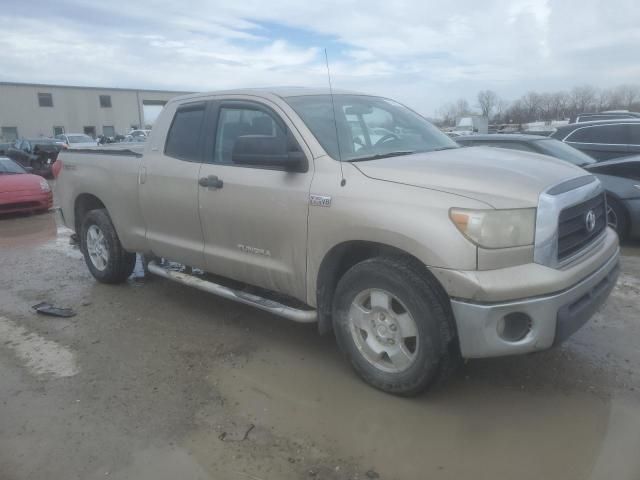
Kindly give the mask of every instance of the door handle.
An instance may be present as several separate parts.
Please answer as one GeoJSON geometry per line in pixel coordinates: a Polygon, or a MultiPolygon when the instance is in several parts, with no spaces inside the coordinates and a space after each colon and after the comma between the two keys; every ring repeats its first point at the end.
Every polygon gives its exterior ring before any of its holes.
{"type": "Polygon", "coordinates": [[[200,186],[205,187],[214,188],[218,189],[223,187],[223,181],[216,176],[212,175],[211,175],[207,177],[201,177],[198,182],[200,186]]]}

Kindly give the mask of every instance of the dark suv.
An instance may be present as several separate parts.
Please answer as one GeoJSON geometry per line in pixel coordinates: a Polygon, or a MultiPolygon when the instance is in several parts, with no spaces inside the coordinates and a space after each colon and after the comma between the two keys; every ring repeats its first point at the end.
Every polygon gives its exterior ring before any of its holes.
{"type": "Polygon", "coordinates": [[[617,120],[606,120],[577,123],[560,127],[550,136],[568,144],[586,153],[599,161],[608,159],[640,154],[640,119],[619,119],[617,120]]]}
{"type": "Polygon", "coordinates": [[[571,118],[571,123],[582,123],[592,121],[606,120],[625,119],[631,119],[640,118],[640,113],[636,112],[624,111],[604,111],[606,112],[588,113],[579,113],[571,118]]]}

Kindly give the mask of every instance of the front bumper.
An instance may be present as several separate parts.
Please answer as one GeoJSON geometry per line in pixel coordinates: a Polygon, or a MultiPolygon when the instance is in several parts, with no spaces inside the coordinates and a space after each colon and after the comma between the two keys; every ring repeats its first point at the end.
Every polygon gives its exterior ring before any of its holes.
{"type": "Polygon", "coordinates": [[[11,213],[41,211],[47,210],[51,208],[53,204],[53,196],[51,191],[47,192],[8,192],[0,193],[0,214],[11,213]]]}
{"type": "Polygon", "coordinates": [[[527,353],[545,349],[564,340],[582,326],[604,302],[615,285],[619,271],[619,249],[594,272],[576,284],[562,291],[551,294],[500,303],[475,303],[458,300],[451,301],[453,311],[457,326],[462,357],[469,358],[491,357],[527,353]],[[509,341],[503,338],[499,332],[502,320],[507,314],[521,312],[530,318],[529,330],[521,340],[509,341]]]}

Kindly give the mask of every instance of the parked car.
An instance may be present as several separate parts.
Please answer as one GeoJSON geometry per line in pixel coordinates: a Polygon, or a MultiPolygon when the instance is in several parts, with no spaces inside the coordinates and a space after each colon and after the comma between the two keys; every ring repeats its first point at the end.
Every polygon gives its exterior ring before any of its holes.
{"type": "Polygon", "coordinates": [[[142,128],[137,130],[133,130],[128,133],[125,138],[125,141],[130,142],[145,142],[151,131],[147,129],[143,130],[142,128]]]}
{"type": "Polygon", "coordinates": [[[585,167],[590,172],[597,176],[608,193],[609,217],[615,228],[623,238],[627,236],[634,238],[640,238],[640,156],[632,156],[619,159],[615,159],[591,164],[585,167]]]}
{"type": "Polygon", "coordinates": [[[10,142],[7,143],[0,143],[0,156],[6,156],[7,153],[9,148],[14,144],[10,142]]]}
{"type": "Polygon", "coordinates": [[[557,345],[583,325],[611,292],[619,271],[618,237],[606,224],[605,195],[599,180],[574,165],[546,156],[532,163],[530,153],[488,148],[462,148],[422,117],[394,101],[370,95],[299,88],[279,88],[196,94],[171,99],[161,112],[142,153],[113,146],[97,152],[61,152],[57,191],[65,224],[79,234],[80,246],[90,273],[101,283],[123,283],[134,269],[137,251],[145,255],[149,272],[298,322],[317,322],[320,332],[332,332],[356,372],[368,383],[389,393],[413,395],[451,374],[458,359],[531,353],[557,345]],[[215,278],[167,267],[159,257],[216,274],[215,278]],[[374,141],[370,137],[382,120],[390,133],[374,141]],[[357,116],[360,130],[354,131],[348,117],[357,116]]]}
{"type": "Polygon", "coordinates": [[[592,121],[604,120],[627,119],[631,119],[640,118],[640,113],[636,112],[624,111],[617,111],[608,111],[593,113],[580,113],[576,115],[571,117],[570,123],[580,123],[592,121]]]}
{"type": "Polygon", "coordinates": [[[571,124],[559,128],[550,136],[568,144],[586,153],[599,161],[608,159],[640,154],[640,119],[626,120],[605,120],[571,124]]]}
{"type": "Polygon", "coordinates": [[[455,140],[458,137],[464,136],[466,134],[459,132],[457,132],[452,130],[450,131],[444,132],[446,135],[455,140]]]}
{"type": "Polygon", "coordinates": [[[51,175],[51,167],[57,158],[60,148],[53,139],[41,138],[37,139],[17,139],[8,150],[6,156],[10,158],[24,167],[30,168],[33,173],[46,177],[51,175]]]}
{"type": "MultiPolygon", "coordinates": [[[[640,169],[640,156],[621,160],[609,160],[598,162],[584,153],[569,145],[552,138],[531,135],[495,134],[493,135],[476,135],[456,138],[457,143],[466,146],[487,146],[531,152],[550,156],[567,161],[583,168],[598,177],[607,193],[607,205],[608,223],[618,234],[623,239],[630,237],[640,237],[640,169]]],[[[532,160],[540,159],[532,157],[532,160]]]]}
{"type": "Polygon", "coordinates": [[[47,181],[39,176],[28,173],[23,167],[7,157],[0,157],[0,214],[20,212],[37,212],[46,211],[52,207],[52,192],[47,181]]]}
{"type": "Polygon", "coordinates": [[[90,136],[83,133],[70,133],[66,134],[58,134],[55,138],[63,142],[67,149],[82,149],[96,146],[98,142],[90,136]]]}

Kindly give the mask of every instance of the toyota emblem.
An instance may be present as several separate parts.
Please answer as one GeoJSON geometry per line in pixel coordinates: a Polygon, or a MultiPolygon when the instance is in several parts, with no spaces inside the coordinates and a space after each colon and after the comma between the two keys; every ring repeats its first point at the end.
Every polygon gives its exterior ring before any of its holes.
{"type": "Polygon", "coordinates": [[[596,216],[594,211],[593,210],[589,210],[585,216],[585,225],[587,232],[591,233],[595,228],[596,224],[596,216]]]}

